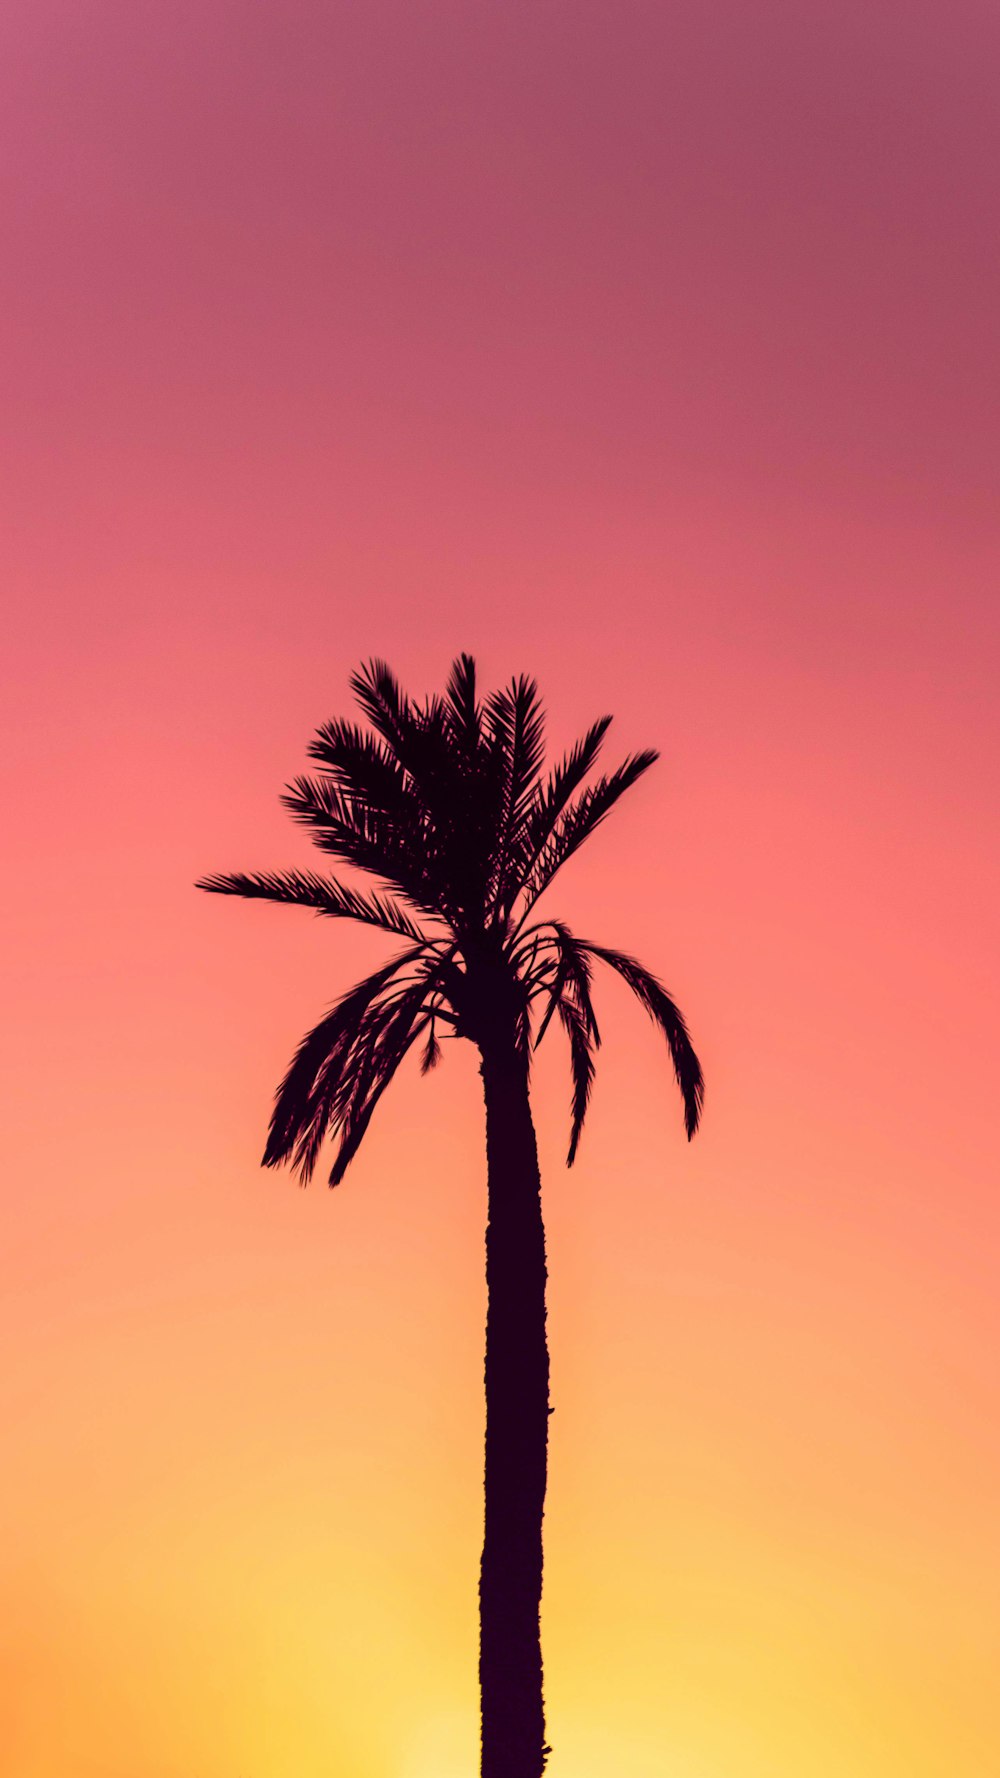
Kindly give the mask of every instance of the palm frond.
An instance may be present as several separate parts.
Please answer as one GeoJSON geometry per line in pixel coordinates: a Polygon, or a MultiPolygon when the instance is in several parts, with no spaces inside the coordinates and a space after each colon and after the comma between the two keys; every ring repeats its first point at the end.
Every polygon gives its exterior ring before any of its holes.
{"type": "Polygon", "coordinates": [[[514,826],[522,809],[522,800],[534,784],[544,753],[544,715],[535,681],[523,675],[511,682],[510,687],[492,695],[486,704],[493,743],[501,752],[506,768],[506,792],[508,821],[514,826]]]}
{"type": "Polygon", "coordinates": [[[538,1048],[563,997],[569,977],[569,964],[564,954],[557,948],[553,959],[547,959],[542,969],[528,978],[534,987],[537,994],[545,994],[547,999],[544,1013],[535,1035],[533,1047],[538,1048]]]}
{"type": "Polygon", "coordinates": [[[535,682],[522,675],[507,688],[491,696],[486,705],[486,717],[489,727],[489,753],[497,764],[499,796],[495,814],[489,891],[496,913],[502,912],[510,859],[526,809],[535,791],[537,777],[544,753],[544,715],[535,682]]]}
{"type": "Polygon", "coordinates": [[[307,751],[333,778],[338,788],[353,801],[381,810],[398,818],[407,811],[407,794],[413,795],[404,769],[386,744],[357,726],[340,719],[335,719],[322,725],[308,746],[307,751]]]}
{"type": "Polygon", "coordinates": [[[626,954],[578,939],[579,948],[604,962],[621,975],[665,1036],[683,1102],[686,1133],[690,1141],[698,1128],[704,1101],[704,1078],[700,1063],[693,1047],[684,1018],[672,998],[656,977],[635,959],[626,954]]]}
{"type": "Polygon", "coordinates": [[[658,758],[657,751],[651,750],[629,757],[614,773],[599,779],[584,791],[561,815],[523,887],[525,901],[522,917],[528,912],[562,867],[604,819],[621,797],[658,758]]]}
{"type": "Polygon", "coordinates": [[[533,1048],[538,1048],[553,1017],[557,1015],[569,1039],[573,1084],[573,1120],[567,1165],[574,1163],[595,1072],[594,1053],[601,1041],[592,1001],[592,973],[589,960],[575,937],[562,922],[550,921],[529,929],[510,959],[521,978],[528,1001],[544,996],[546,1006],[534,1040],[533,1048]]]}
{"type": "Polygon", "coordinates": [[[398,757],[413,723],[413,710],[386,662],[374,657],[350,677],[350,685],[356,699],[373,727],[398,757]]]}
{"type": "Polygon", "coordinates": [[[408,830],[384,811],[355,802],[328,779],[299,776],[286,789],[281,800],[296,821],[310,830],[314,843],[323,851],[389,883],[422,911],[432,916],[445,917],[453,904],[433,847],[419,824],[408,830]]]}
{"type": "Polygon", "coordinates": [[[313,873],[290,870],[276,873],[219,873],[200,879],[195,885],[206,892],[308,907],[322,916],[350,919],[388,931],[420,943],[425,935],[399,904],[388,896],[358,893],[330,878],[322,878],[313,873]]]}
{"type": "Polygon", "coordinates": [[[436,1035],[433,1017],[428,1023],[428,1037],[422,1054],[421,1065],[421,1073],[425,1075],[438,1065],[442,1054],[441,1045],[436,1035]]]}
{"type": "Polygon", "coordinates": [[[528,929],[511,955],[511,962],[525,984],[529,1000],[546,997],[546,1006],[533,1046],[539,1046],[561,999],[568,994],[581,1012],[596,1048],[600,1046],[600,1035],[592,1001],[592,973],[589,962],[570,930],[560,921],[548,921],[528,929]]]}
{"type": "Polygon", "coordinates": [[[431,972],[429,968],[412,986],[396,996],[394,1004],[371,1009],[360,1032],[351,1061],[351,1068],[342,1075],[339,1092],[334,1095],[334,1123],[340,1134],[340,1142],[329,1177],[330,1186],[337,1186],[341,1182],[365,1135],[375,1108],[421,1028],[419,1017],[426,995],[431,972]]]}
{"type": "Polygon", "coordinates": [[[537,785],[531,804],[525,812],[511,862],[514,868],[511,879],[504,887],[503,903],[508,907],[533,870],[552,831],[567,802],[586,777],[598,758],[604,737],[612,721],[611,716],[604,716],[597,721],[553,770],[544,786],[537,785]]]}
{"type": "Polygon", "coordinates": [[[592,1002],[592,971],[586,954],[572,933],[561,921],[551,921],[551,926],[556,936],[561,954],[566,960],[568,984],[587,1026],[588,1034],[596,1047],[600,1047],[601,1038],[592,1002]]]}
{"type": "Polygon", "coordinates": [[[272,1167],[290,1159],[304,1181],[310,1177],[333,1110],[332,1088],[360,1031],[367,1012],[396,975],[423,954],[420,946],[405,951],[348,991],[301,1041],[276,1093],[262,1165],[272,1167]]]}
{"type": "Polygon", "coordinates": [[[445,701],[450,728],[458,743],[468,755],[474,756],[480,746],[482,713],[476,697],[476,673],[475,660],[464,652],[453,663],[447,684],[445,701]]]}
{"type": "Polygon", "coordinates": [[[567,1156],[567,1165],[572,1166],[575,1160],[592,1089],[595,1070],[592,1041],[584,1016],[573,1000],[563,997],[558,1004],[558,1013],[569,1040],[573,1089],[571,1106],[572,1116],[570,1141],[567,1156]]]}

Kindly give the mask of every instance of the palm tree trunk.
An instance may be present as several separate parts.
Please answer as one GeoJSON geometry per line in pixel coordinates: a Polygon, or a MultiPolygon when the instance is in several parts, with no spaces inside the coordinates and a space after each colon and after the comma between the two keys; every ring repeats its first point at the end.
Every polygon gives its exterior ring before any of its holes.
{"type": "Polygon", "coordinates": [[[545,1294],[547,1274],[537,1151],[529,1103],[527,1069],[507,1031],[481,1045],[487,1128],[488,1222],[486,1238],[487,1310],[485,1373],[486,1398],[485,1531],[480,1580],[480,1673],[482,1712],[482,1778],[541,1778],[546,1756],[540,1633],[542,1574],[542,1525],[546,1484],[549,1401],[545,1294]]]}

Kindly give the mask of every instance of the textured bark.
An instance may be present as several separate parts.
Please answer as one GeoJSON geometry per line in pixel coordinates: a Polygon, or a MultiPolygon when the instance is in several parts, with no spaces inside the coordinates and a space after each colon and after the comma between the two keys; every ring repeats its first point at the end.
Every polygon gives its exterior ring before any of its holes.
{"type": "Polygon", "coordinates": [[[546,1756],[539,1615],[542,1584],[542,1526],[546,1483],[549,1401],[549,1365],[546,1332],[546,1264],[537,1151],[529,1104],[527,1068],[515,1049],[512,1032],[502,1019],[495,1035],[480,1044],[486,1106],[489,1210],[486,1240],[487,1308],[485,1377],[486,1393],[485,1527],[480,1584],[480,1673],[482,1708],[482,1778],[541,1778],[546,1756]]]}

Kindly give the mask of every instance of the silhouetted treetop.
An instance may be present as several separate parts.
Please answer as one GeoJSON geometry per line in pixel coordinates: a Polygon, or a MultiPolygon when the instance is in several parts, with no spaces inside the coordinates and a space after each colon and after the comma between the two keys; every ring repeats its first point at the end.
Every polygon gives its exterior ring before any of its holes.
{"type": "Polygon", "coordinates": [[[602,961],[620,974],[664,1035],[680,1091],[689,1139],[698,1126],[704,1092],[702,1073],[681,1014],[660,982],[632,957],[576,937],[561,920],[529,920],[535,904],[557,874],[658,756],[653,750],[629,756],[613,772],[592,776],[611,718],[601,717],[552,770],[544,771],[544,716],[535,681],[523,676],[482,698],[478,693],[474,659],[464,653],[454,663],[443,695],[417,702],[405,695],[386,663],[373,659],[350,679],[366,727],[337,718],[321,726],[307,749],[317,769],[288,785],[282,801],[323,853],[377,880],[370,892],[311,871],[215,874],[199,881],[205,891],[309,907],[322,916],[360,921],[405,939],[407,948],[345,995],[302,1041],[278,1091],[263,1160],[267,1166],[288,1162],[307,1180],[327,1134],[339,1139],[330,1184],[338,1183],[358,1148],[379,1099],[411,1045],[422,1038],[425,1071],[440,1057],[440,1033],[470,1038],[483,1049],[504,1029],[523,1068],[555,1017],[568,1037],[573,1083],[569,1163],[575,1156],[590,1096],[600,1035],[592,1003],[592,964],[602,961]]]}

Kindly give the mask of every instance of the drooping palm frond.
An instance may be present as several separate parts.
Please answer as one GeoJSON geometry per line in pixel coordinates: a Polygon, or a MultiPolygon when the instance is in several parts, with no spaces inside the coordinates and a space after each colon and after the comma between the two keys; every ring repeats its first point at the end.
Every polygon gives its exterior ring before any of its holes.
{"type": "Polygon", "coordinates": [[[427,1040],[422,1053],[421,1066],[421,1073],[426,1074],[438,1065],[442,1054],[441,1045],[436,1034],[434,1015],[430,1015],[428,1019],[428,1033],[427,1040]]]}
{"type": "Polygon", "coordinates": [[[569,1165],[576,1154],[594,1074],[594,1053],[601,1043],[593,1007],[591,958],[600,960],[621,974],[666,1037],[684,1106],[685,1126],[689,1140],[698,1128],[704,1096],[704,1078],[682,1014],[657,978],[629,955],[577,938],[561,921],[546,921],[522,931],[510,959],[527,985],[530,998],[544,1002],[544,1009],[533,1041],[538,1046],[556,1015],[569,1036],[574,1084],[574,1116],[569,1165]]]}
{"type": "Polygon", "coordinates": [[[422,955],[423,946],[412,946],[349,990],[302,1040],[276,1093],[262,1165],[272,1167],[289,1160],[305,1181],[310,1177],[333,1110],[332,1094],[323,1087],[324,1076],[335,1083],[358,1036],[366,1013],[393,979],[422,955]]]}
{"type": "Polygon", "coordinates": [[[573,999],[565,995],[558,1001],[558,1013],[569,1040],[572,1079],[573,1083],[571,1132],[566,1164],[571,1167],[575,1160],[593,1083],[595,1071],[592,1038],[583,1015],[573,999]]]}
{"type": "Polygon", "coordinates": [[[290,870],[277,873],[220,873],[200,879],[196,886],[208,892],[308,907],[322,916],[351,919],[420,942],[425,938],[423,932],[399,904],[388,896],[359,893],[331,878],[322,878],[314,873],[290,870]]]}
{"type": "Polygon", "coordinates": [[[690,1141],[698,1128],[704,1099],[704,1077],[682,1014],[669,994],[655,976],[630,955],[578,939],[579,949],[601,960],[621,975],[663,1033],[667,1043],[684,1106],[686,1132],[690,1141]]]}
{"type": "Polygon", "coordinates": [[[340,1133],[340,1142],[329,1177],[330,1186],[337,1186],[341,1182],[363,1139],[378,1101],[392,1080],[405,1055],[425,1023],[420,1017],[427,990],[429,972],[397,996],[392,1005],[381,1005],[367,1014],[348,1067],[342,1071],[338,1091],[334,1091],[332,1125],[340,1133]]]}
{"type": "Polygon", "coordinates": [[[538,984],[533,997],[544,994],[546,998],[545,1010],[534,1036],[533,1048],[539,1047],[553,1018],[567,993],[569,982],[569,965],[567,959],[560,951],[549,961],[531,979],[538,984]]]}
{"type": "Polygon", "coordinates": [[[530,999],[543,999],[546,1005],[534,1038],[534,1048],[539,1046],[553,1017],[557,1015],[569,1040],[573,1089],[571,1134],[567,1165],[574,1164],[595,1074],[595,1053],[601,1040],[592,1002],[592,973],[589,960],[563,922],[550,921],[531,929],[523,937],[513,957],[523,960],[523,976],[530,999]]]}
{"type": "Polygon", "coordinates": [[[513,955],[514,963],[523,964],[524,976],[532,1000],[541,996],[546,999],[545,1010],[534,1041],[536,1048],[540,1043],[561,999],[567,994],[571,996],[584,1019],[588,1033],[597,1048],[600,1044],[600,1036],[592,1001],[592,973],[589,960],[564,922],[552,920],[527,929],[513,955]]]}
{"type": "Polygon", "coordinates": [[[429,993],[436,992],[437,955],[415,946],[350,990],[301,1042],[276,1096],[263,1163],[271,1167],[287,1160],[306,1182],[313,1173],[322,1143],[328,1134],[340,1136],[330,1183],[339,1183],[357,1149],[377,1103],[412,1043],[428,1022],[424,1012],[429,993]]]}
{"type": "Polygon", "coordinates": [[[596,1048],[600,1046],[601,1039],[592,1001],[592,971],[586,954],[568,928],[562,922],[552,921],[551,926],[556,936],[561,955],[565,958],[569,988],[583,1017],[588,1035],[596,1048]]]}

